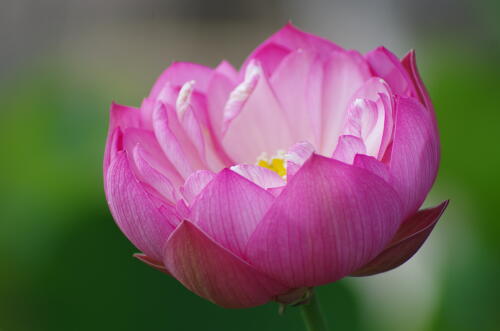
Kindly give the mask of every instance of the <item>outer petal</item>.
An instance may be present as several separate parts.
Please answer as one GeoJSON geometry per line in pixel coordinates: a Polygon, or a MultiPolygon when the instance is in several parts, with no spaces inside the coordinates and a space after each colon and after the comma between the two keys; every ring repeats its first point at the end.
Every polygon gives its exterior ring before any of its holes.
{"type": "Polygon", "coordinates": [[[401,206],[396,192],[382,179],[364,170],[330,159],[313,154],[287,185],[259,224],[249,241],[247,249],[248,260],[260,270],[294,288],[320,285],[335,281],[354,271],[377,255],[390,240],[399,226],[401,219],[401,206]]]}
{"type": "Polygon", "coordinates": [[[419,102],[414,99],[408,98],[399,98],[396,102],[396,114],[394,138],[389,162],[388,163],[393,179],[393,185],[400,195],[403,201],[405,209],[405,218],[417,211],[425,199],[436,177],[439,164],[440,154],[439,139],[438,134],[432,113],[426,110],[419,102]]]}
{"type": "Polygon", "coordinates": [[[241,257],[249,237],[275,198],[263,189],[245,178],[228,169],[224,169],[213,179],[197,197],[191,208],[190,220],[203,230],[212,238],[224,247],[241,257]]]}
{"type": "Polygon", "coordinates": [[[434,109],[428,93],[418,71],[416,61],[416,56],[415,51],[411,50],[402,60],[402,64],[410,76],[412,82],[417,95],[416,95],[419,99],[426,107],[428,109],[432,111],[434,109]]]}
{"type": "Polygon", "coordinates": [[[150,93],[149,97],[155,100],[168,82],[173,86],[181,86],[186,82],[192,80],[196,80],[196,86],[195,88],[201,92],[206,92],[213,69],[198,64],[186,62],[174,62],[159,76],[150,93]]]}
{"type": "Polygon", "coordinates": [[[219,245],[193,224],[184,220],[173,233],[166,244],[164,264],[171,274],[193,292],[223,307],[230,308],[242,308],[255,306],[263,304],[271,300],[273,296],[286,292],[287,288],[259,272],[249,264],[219,245]]]}
{"type": "Polygon", "coordinates": [[[176,213],[167,205],[144,190],[140,183],[133,174],[129,164],[126,152],[120,152],[110,166],[105,182],[107,200],[112,214],[116,222],[122,231],[133,244],[141,251],[155,260],[162,261],[163,246],[166,240],[174,228],[173,224],[178,221],[176,218],[176,213]],[[172,211],[168,215],[161,211],[160,206],[165,211],[172,211]]]}
{"type": "Polygon", "coordinates": [[[123,129],[131,127],[140,127],[140,110],[132,107],[120,105],[113,102],[110,108],[110,115],[109,124],[103,163],[104,173],[106,175],[108,167],[111,165],[112,159],[118,151],[122,149],[123,139],[123,129]]]}
{"type": "Polygon", "coordinates": [[[448,205],[448,201],[445,201],[438,206],[433,208],[422,210],[403,223],[389,245],[374,259],[353,273],[352,276],[367,276],[391,270],[401,265],[411,258],[419,249],[428,237],[432,231],[437,222],[448,205]]]}
{"type": "Polygon", "coordinates": [[[374,50],[366,54],[366,58],[371,68],[375,75],[380,77],[387,81],[395,93],[402,96],[414,96],[414,89],[410,77],[407,72],[401,64],[398,58],[391,52],[384,47],[379,47],[374,50]]]}
{"type": "Polygon", "coordinates": [[[170,274],[167,270],[163,264],[163,262],[159,262],[152,259],[146,255],[141,253],[136,253],[132,255],[142,262],[164,273],[168,275],[170,275],[170,274]]]}

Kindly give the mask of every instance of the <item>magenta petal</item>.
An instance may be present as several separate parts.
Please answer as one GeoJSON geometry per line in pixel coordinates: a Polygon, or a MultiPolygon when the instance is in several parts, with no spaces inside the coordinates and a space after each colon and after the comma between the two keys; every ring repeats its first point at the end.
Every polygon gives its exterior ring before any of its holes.
{"type": "Polygon", "coordinates": [[[146,191],[134,175],[130,167],[126,152],[120,152],[110,166],[105,180],[107,200],[112,214],[116,222],[122,231],[133,244],[141,251],[155,260],[162,261],[163,246],[166,240],[174,228],[173,223],[178,222],[175,218],[176,213],[172,211],[168,215],[159,209],[167,210],[172,209],[161,200],[153,196],[146,191]]]}
{"type": "Polygon", "coordinates": [[[433,111],[433,106],[430,97],[422,80],[419,73],[416,62],[416,56],[415,51],[411,50],[402,60],[402,64],[410,76],[414,86],[417,95],[416,95],[425,106],[429,110],[433,111]]]}
{"type": "Polygon", "coordinates": [[[369,171],[378,176],[382,178],[387,182],[391,181],[390,180],[390,174],[389,169],[387,165],[379,161],[375,158],[371,156],[361,154],[357,154],[354,159],[353,165],[364,169],[369,171]]]}
{"type": "Polygon", "coordinates": [[[320,285],[335,281],[349,274],[375,257],[387,244],[395,233],[402,219],[401,205],[397,194],[385,181],[369,172],[338,161],[313,154],[289,182],[259,224],[248,242],[247,251],[248,261],[264,273],[294,288],[320,285]]]}
{"type": "Polygon", "coordinates": [[[170,275],[170,274],[162,263],[152,259],[146,255],[141,253],[137,253],[133,254],[133,256],[142,262],[164,273],[168,275],[170,275]]]}
{"type": "Polygon", "coordinates": [[[422,210],[403,223],[389,245],[374,259],[353,273],[352,276],[367,276],[388,271],[401,265],[411,258],[419,249],[428,237],[447,206],[449,201],[445,201],[438,206],[433,208],[422,210]]]}
{"type": "Polygon", "coordinates": [[[249,264],[219,245],[193,224],[188,221],[183,221],[173,233],[166,244],[164,264],[171,274],[190,290],[214,303],[226,308],[241,308],[257,306],[266,303],[275,296],[286,292],[287,288],[259,272],[249,264]]]}
{"type": "Polygon", "coordinates": [[[190,220],[194,223],[221,245],[238,255],[243,257],[243,252],[249,237],[275,198],[265,190],[243,177],[228,169],[224,169],[211,181],[197,197],[191,208],[190,220]]]}
{"type": "Polygon", "coordinates": [[[395,55],[384,47],[379,47],[365,55],[369,64],[375,75],[384,79],[391,87],[396,94],[403,96],[412,96],[414,90],[411,84],[411,80],[406,70],[404,69],[399,60],[395,55]]]}
{"type": "Polygon", "coordinates": [[[394,138],[389,162],[388,163],[393,179],[392,183],[403,201],[406,217],[416,212],[423,202],[433,184],[436,177],[439,164],[440,154],[439,139],[437,129],[434,120],[433,114],[426,109],[415,99],[402,97],[397,99],[396,104],[396,113],[394,138]]]}

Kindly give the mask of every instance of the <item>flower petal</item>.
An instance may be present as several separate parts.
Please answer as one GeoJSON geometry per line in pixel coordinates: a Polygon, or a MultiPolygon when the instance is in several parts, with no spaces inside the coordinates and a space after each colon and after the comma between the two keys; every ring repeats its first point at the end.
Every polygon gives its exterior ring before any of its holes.
{"type": "Polygon", "coordinates": [[[225,110],[227,129],[222,142],[229,156],[237,163],[254,164],[259,156],[264,152],[272,156],[279,150],[285,150],[293,144],[287,119],[269,84],[267,79],[258,68],[258,63],[254,69],[249,66],[249,73],[244,82],[234,89],[226,105],[225,110]]]}
{"type": "Polygon", "coordinates": [[[270,79],[270,83],[290,123],[294,123],[289,127],[292,132],[292,136],[295,141],[309,141],[317,145],[319,142],[319,138],[321,115],[321,109],[314,104],[318,98],[321,98],[321,85],[315,82],[322,81],[321,70],[323,63],[315,53],[299,49],[286,56],[276,69],[270,79]]]}
{"type": "Polygon", "coordinates": [[[354,272],[351,276],[368,276],[388,271],[401,265],[411,258],[419,249],[428,237],[447,206],[449,201],[445,201],[439,205],[433,208],[422,210],[403,223],[389,245],[374,259],[359,269],[354,272]]]}
{"type": "Polygon", "coordinates": [[[357,154],[354,159],[353,165],[364,169],[369,171],[385,180],[386,182],[390,182],[390,174],[389,169],[387,165],[381,162],[374,157],[366,155],[361,154],[357,154]]]}
{"type": "Polygon", "coordinates": [[[222,246],[228,249],[239,256],[243,256],[243,252],[249,237],[275,198],[263,189],[245,178],[228,169],[224,169],[209,183],[197,197],[191,208],[190,220],[203,230],[212,238],[222,246]]]}
{"type": "Polygon", "coordinates": [[[170,275],[170,274],[162,263],[150,258],[146,255],[141,253],[137,253],[133,254],[133,257],[137,258],[138,260],[168,275],[170,275]]]}
{"type": "Polygon", "coordinates": [[[216,176],[214,173],[208,170],[198,170],[189,176],[184,184],[180,189],[183,196],[186,201],[189,205],[194,201],[196,197],[206,186],[209,182],[213,180],[216,176]]]}
{"type": "Polygon", "coordinates": [[[286,164],[287,170],[287,180],[290,181],[291,179],[300,168],[311,156],[314,152],[314,146],[308,142],[300,142],[295,144],[289,149],[285,155],[286,164]]]}
{"type": "Polygon", "coordinates": [[[133,244],[141,251],[155,260],[162,261],[163,246],[166,240],[174,228],[173,223],[178,222],[175,211],[161,200],[154,197],[145,190],[132,172],[126,152],[121,151],[115,158],[108,171],[105,183],[106,187],[106,196],[112,214],[116,222],[122,231],[133,244]],[[167,211],[171,211],[168,215],[160,211],[161,206],[167,211]]]}
{"type": "Polygon", "coordinates": [[[214,303],[226,308],[240,308],[257,306],[266,303],[276,295],[287,292],[287,288],[259,272],[253,267],[218,244],[193,224],[188,221],[183,221],[173,233],[166,244],[164,264],[171,274],[190,290],[214,303]]]}
{"type": "Polygon", "coordinates": [[[314,154],[309,159],[288,183],[259,224],[248,242],[247,251],[248,261],[263,272],[293,288],[320,285],[335,281],[354,271],[380,253],[393,236],[401,221],[401,205],[396,192],[382,179],[366,171],[335,160],[314,154]]]}
{"type": "Polygon", "coordinates": [[[261,187],[265,189],[272,188],[280,187],[286,184],[285,180],[282,178],[275,172],[260,166],[243,164],[232,166],[230,169],[261,187]]]}
{"type": "Polygon", "coordinates": [[[153,114],[153,123],[155,135],[163,151],[172,164],[173,164],[181,175],[186,178],[196,169],[204,168],[203,162],[200,159],[199,151],[193,145],[189,138],[184,131],[179,122],[175,111],[167,105],[158,105],[153,114]]]}
{"type": "Polygon", "coordinates": [[[150,93],[149,97],[153,99],[157,99],[159,95],[168,83],[174,86],[181,86],[188,81],[195,80],[197,84],[195,88],[201,92],[206,92],[211,75],[213,71],[211,68],[198,64],[186,62],[174,62],[162,73],[155,83],[150,93]]]}
{"type": "Polygon", "coordinates": [[[223,75],[233,82],[237,82],[236,81],[238,77],[238,71],[232,66],[230,62],[224,60],[219,63],[219,65],[215,68],[215,72],[219,73],[223,75]]]}
{"type": "Polygon", "coordinates": [[[384,47],[379,47],[365,55],[365,57],[375,75],[384,79],[391,87],[394,92],[399,95],[408,97],[414,95],[414,90],[411,84],[411,80],[407,72],[401,64],[398,58],[391,52],[384,47]]]}
{"type": "Polygon", "coordinates": [[[395,189],[399,193],[405,208],[405,218],[416,212],[423,202],[433,184],[436,177],[439,164],[440,154],[439,138],[433,115],[433,114],[425,109],[416,99],[400,97],[396,102],[396,113],[394,139],[390,153],[390,160],[388,163],[393,179],[392,183],[395,189]]]}
{"type": "Polygon", "coordinates": [[[347,113],[347,107],[354,94],[364,83],[370,76],[367,64],[364,61],[361,56],[353,52],[332,52],[325,65],[325,69],[323,85],[322,124],[322,142],[320,150],[320,154],[325,155],[331,155],[337,144],[338,138],[341,134],[341,130],[347,113]]]}
{"type": "Polygon", "coordinates": [[[364,143],[362,139],[351,135],[341,135],[339,139],[337,146],[332,156],[334,158],[338,160],[348,164],[352,164],[357,153],[358,154],[366,154],[366,148],[364,143]]]}
{"type": "Polygon", "coordinates": [[[307,50],[311,50],[318,53],[322,56],[328,56],[329,52],[342,50],[341,47],[328,40],[306,32],[302,31],[290,23],[288,23],[281,29],[270,37],[260,45],[257,49],[253,51],[249,57],[249,59],[253,59],[262,49],[268,47],[269,43],[280,46],[291,51],[301,48],[307,50]]]}
{"type": "Polygon", "coordinates": [[[433,111],[434,109],[430,97],[422,80],[419,73],[416,62],[416,56],[415,51],[411,50],[402,60],[402,65],[406,70],[410,76],[412,83],[413,81],[414,88],[416,92],[416,97],[418,97],[421,102],[428,110],[433,111]]]}
{"type": "Polygon", "coordinates": [[[147,130],[132,128],[126,128],[123,134],[123,141],[124,149],[127,151],[128,155],[133,155],[133,151],[137,146],[141,146],[141,156],[149,165],[168,179],[175,187],[179,187],[183,182],[183,180],[179,173],[169,160],[166,157],[156,139],[154,133],[147,130]]]}
{"type": "Polygon", "coordinates": [[[289,49],[283,46],[273,43],[269,43],[258,49],[253,53],[253,56],[249,57],[242,67],[243,69],[254,59],[261,63],[264,73],[269,76],[271,75],[282,60],[290,51],[289,49]]]}

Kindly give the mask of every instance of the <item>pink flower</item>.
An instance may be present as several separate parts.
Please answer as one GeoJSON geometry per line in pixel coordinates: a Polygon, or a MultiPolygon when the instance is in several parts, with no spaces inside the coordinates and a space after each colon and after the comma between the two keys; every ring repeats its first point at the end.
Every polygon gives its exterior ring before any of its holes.
{"type": "Polygon", "coordinates": [[[123,233],[143,253],[135,255],[142,261],[176,278],[192,291],[221,306],[234,308],[255,306],[274,300],[289,302],[301,297],[304,289],[336,281],[348,275],[361,276],[379,273],[399,266],[411,257],[425,241],[447,205],[447,200],[436,207],[419,211],[436,177],[440,155],[439,139],[433,107],[417,71],[413,50],[401,60],[382,46],[363,56],[356,51],[346,50],[322,38],[303,32],[288,24],[253,51],[238,73],[228,62],[223,62],[214,69],[191,63],[175,62],[161,75],[139,109],[113,104],[104,162],[105,191],[112,214],[123,233]]]}

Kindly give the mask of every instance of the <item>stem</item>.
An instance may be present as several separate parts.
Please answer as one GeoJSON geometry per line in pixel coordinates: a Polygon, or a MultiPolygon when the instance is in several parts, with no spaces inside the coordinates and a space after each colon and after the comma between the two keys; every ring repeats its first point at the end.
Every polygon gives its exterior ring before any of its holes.
{"type": "Polygon", "coordinates": [[[321,308],[317,299],[317,296],[313,293],[310,300],[307,304],[301,305],[301,311],[304,322],[306,326],[307,331],[328,331],[324,317],[321,311],[321,308]]]}

